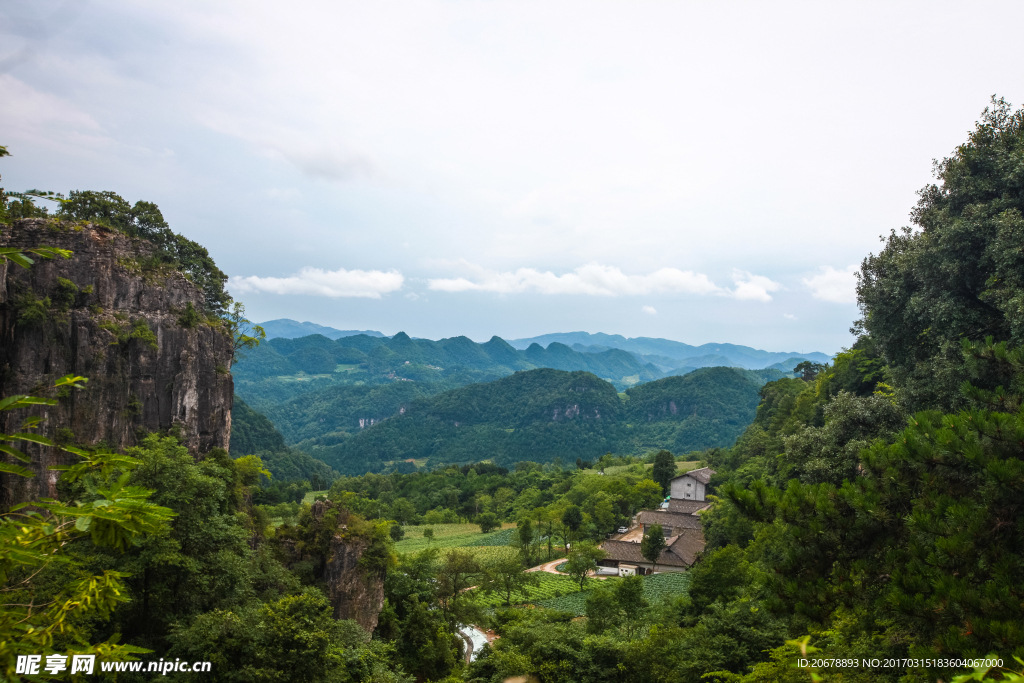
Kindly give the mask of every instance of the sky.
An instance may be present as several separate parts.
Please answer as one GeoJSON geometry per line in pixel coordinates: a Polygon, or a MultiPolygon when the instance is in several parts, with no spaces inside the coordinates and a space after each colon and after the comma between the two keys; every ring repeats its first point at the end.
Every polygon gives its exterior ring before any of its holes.
{"type": "Polygon", "coordinates": [[[478,341],[578,330],[702,343],[729,342],[774,351],[834,353],[854,340],[848,329],[857,316],[855,271],[884,235],[907,224],[918,190],[932,181],[932,164],[962,143],[993,94],[1024,106],[1024,65],[1014,30],[1024,22],[1021,2],[560,2],[556,1],[162,2],[7,0],[0,5],[0,142],[13,154],[0,162],[7,190],[113,190],[130,201],[155,201],[174,230],[208,247],[253,321],[283,318],[430,338],[464,335],[478,341]]]}

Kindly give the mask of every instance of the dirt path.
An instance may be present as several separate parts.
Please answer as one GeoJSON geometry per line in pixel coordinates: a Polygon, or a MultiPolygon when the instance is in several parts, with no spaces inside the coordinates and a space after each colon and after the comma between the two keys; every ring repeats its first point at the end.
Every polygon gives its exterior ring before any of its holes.
{"type": "MultiPolygon", "coordinates": [[[[563,576],[569,576],[565,572],[560,572],[556,569],[557,565],[566,562],[567,558],[561,558],[524,570],[527,572],[536,572],[541,571],[563,576]]],[[[612,577],[599,575],[594,572],[590,572],[588,575],[590,578],[602,580],[612,577]]]]}
{"type": "Polygon", "coordinates": [[[565,575],[564,573],[557,571],[556,567],[560,564],[566,562],[566,558],[560,558],[525,570],[528,572],[533,572],[540,571],[560,575],[565,575]]]}

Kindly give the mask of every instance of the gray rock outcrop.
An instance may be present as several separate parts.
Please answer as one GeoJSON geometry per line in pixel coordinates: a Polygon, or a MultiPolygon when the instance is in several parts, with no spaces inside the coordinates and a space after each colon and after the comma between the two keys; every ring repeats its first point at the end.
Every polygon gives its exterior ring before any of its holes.
{"type": "MultiPolygon", "coordinates": [[[[153,259],[153,245],[101,226],[63,223],[41,219],[26,219],[0,227],[0,246],[27,247],[44,245],[72,250],[72,259],[37,260],[30,269],[0,263],[0,396],[29,393],[52,384],[56,378],[71,373],[89,378],[85,389],[60,392],[58,405],[34,412],[45,417],[40,431],[51,438],[89,446],[103,444],[116,450],[134,446],[145,433],[172,429],[196,457],[215,447],[228,449],[233,388],[231,375],[232,339],[225,326],[182,316],[190,303],[197,312],[203,309],[203,293],[180,272],[153,259]]],[[[69,456],[54,448],[26,444],[24,451],[32,456],[33,478],[3,476],[0,503],[3,507],[37,497],[55,497],[57,475],[48,466],[69,462],[69,456]]],[[[15,432],[29,411],[0,412],[0,431],[15,432]]]]}

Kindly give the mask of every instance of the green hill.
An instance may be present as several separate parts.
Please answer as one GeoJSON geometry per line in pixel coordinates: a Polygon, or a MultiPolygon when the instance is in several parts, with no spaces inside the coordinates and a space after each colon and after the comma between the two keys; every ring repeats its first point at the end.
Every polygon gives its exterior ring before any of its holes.
{"type": "Polygon", "coordinates": [[[253,409],[240,397],[235,395],[231,413],[232,423],[230,450],[232,457],[236,458],[247,455],[259,455],[275,481],[293,481],[302,480],[330,482],[337,474],[321,461],[311,457],[304,453],[287,447],[284,438],[275,428],[269,419],[253,409]]]}
{"type": "Polygon", "coordinates": [[[343,473],[375,472],[402,461],[438,463],[490,460],[505,466],[521,461],[549,462],[559,457],[564,462],[593,459],[607,453],[641,453],[658,447],[680,452],[731,444],[755,416],[761,380],[735,368],[706,368],[682,377],[665,378],[630,389],[621,398],[613,385],[588,372],[545,369],[522,371],[486,384],[475,384],[412,400],[401,413],[362,428],[348,439],[337,433],[337,443],[303,444],[309,452],[343,473]]]}

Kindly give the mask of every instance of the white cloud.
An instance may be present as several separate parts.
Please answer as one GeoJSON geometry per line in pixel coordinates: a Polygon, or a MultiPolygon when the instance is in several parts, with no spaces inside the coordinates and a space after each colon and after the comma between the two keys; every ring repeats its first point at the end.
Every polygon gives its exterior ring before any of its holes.
{"type": "Polygon", "coordinates": [[[531,291],[546,294],[580,294],[606,296],[633,295],[644,295],[654,293],[674,293],[707,294],[722,292],[706,275],[672,268],[663,268],[646,275],[627,275],[616,267],[593,263],[579,267],[569,273],[558,275],[550,271],[541,271],[531,268],[520,268],[513,272],[501,272],[488,270],[468,264],[463,265],[473,273],[469,278],[465,277],[430,279],[427,286],[433,290],[449,292],[482,291],[501,293],[518,293],[531,291]]]}
{"type": "Polygon", "coordinates": [[[858,266],[854,263],[843,270],[837,270],[831,266],[824,266],[819,269],[819,273],[809,278],[802,279],[802,284],[810,290],[814,298],[835,303],[856,303],[856,291],[858,266]]]}
{"type": "Polygon", "coordinates": [[[648,305],[644,305],[641,310],[646,313],[651,315],[655,315],[657,314],[657,310],[653,307],[648,305]]]}
{"type": "Polygon", "coordinates": [[[786,313],[787,314],[783,314],[783,317],[789,320],[796,320],[797,318],[796,316],[792,314],[786,313]]]}
{"type": "Polygon", "coordinates": [[[732,276],[736,287],[730,294],[735,298],[741,300],[753,300],[767,302],[773,300],[769,292],[775,292],[782,288],[782,284],[772,281],[770,278],[735,269],[732,276]]]}
{"type": "Polygon", "coordinates": [[[384,294],[400,289],[404,281],[403,275],[396,271],[370,271],[341,269],[330,271],[306,267],[297,274],[286,278],[250,276],[235,276],[230,279],[229,286],[234,293],[252,293],[256,292],[280,294],[297,294],[338,298],[342,297],[379,298],[384,294]]]}

